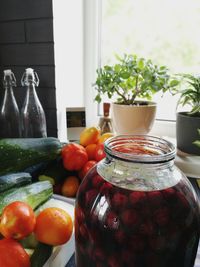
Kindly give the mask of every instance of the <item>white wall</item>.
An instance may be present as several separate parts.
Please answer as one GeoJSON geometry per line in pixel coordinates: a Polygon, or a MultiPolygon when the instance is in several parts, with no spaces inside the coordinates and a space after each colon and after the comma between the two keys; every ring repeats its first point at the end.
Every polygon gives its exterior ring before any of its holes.
{"type": "Polygon", "coordinates": [[[57,115],[58,127],[58,138],[63,141],[67,141],[66,111],[65,111],[66,107],[84,107],[83,86],[83,23],[82,0],[68,1],[70,0],[53,0],[54,31],[55,53],[55,64],[56,86],[57,115]]]}

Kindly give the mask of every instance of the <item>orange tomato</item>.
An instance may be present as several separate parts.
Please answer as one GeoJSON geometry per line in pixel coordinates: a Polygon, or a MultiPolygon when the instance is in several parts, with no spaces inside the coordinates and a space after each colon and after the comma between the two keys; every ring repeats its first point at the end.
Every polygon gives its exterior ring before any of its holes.
{"type": "Polygon", "coordinates": [[[0,240],[0,266],[3,267],[31,267],[29,255],[26,252],[20,243],[12,239],[11,239],[3,238],[5,239],[0,240]]]}
{"type": "Polygon", "coordinates": [[[85,147],[88,157],[89,160],[94,160],[95,158],[95,151],[97,144],[90,144],[85,147]]]}
{"type": "Polygon", "coordinates": [[[87,162],[79,172],[78,174],[80,179],[82,180],[91,168],[96,165],[97,161],[93,160],[91,160],[87,162]]]}
{"type": "Polygon", "coordinates": [[[109,132],[102,134],[99,139],[98,142],[99,143],[103,143],[109,138],[114,136],[114,134],[110,132],[109,132]]]}
{"type": "Polygon", "coordinates": [[[0,230],[2,235],[7,238],[22,239],[30,234],[34,229],[36,221],[35,215],[33,210],[27,203],[19,201],[15,201],[7,205],[3,210],[0,222],[0,230]]]}
{"type": "Polygon", "coordinates": [[[78,144],[74,143],[70,143],[63,147],[61,152],[63,164],[64,168],[71,171],[77,171],[81,169],[88,160],[88,156],[84,147],[78,144]]]}
{"type": "Polygon", "coordinates": [[[66,178],[61,188],[61,194],[67,197],[75,197],[78,189],[79,187],[79,179],[75,176],[70,176],[66,178]]]}
{"type": "Polygon", "coordinates": [[[80,137],[80,144],[85,147],[90,144],[92,144],[97,143],[100,136],[100,128],[96,127],[88,127],[90,128],[86,128],[81,132],[80,137]]]}
{"type": "Polygon", "coordinates": [[[59,208],[53,207],[49,207],[40,212],[36,219],[36,226],[34,232],[37,240],[46,244],[52,245],[54,246],[61,245],[67,242],[70,238],[72,234],[73,228],[73,224],[71,216],[64,210],[59,208]]]}

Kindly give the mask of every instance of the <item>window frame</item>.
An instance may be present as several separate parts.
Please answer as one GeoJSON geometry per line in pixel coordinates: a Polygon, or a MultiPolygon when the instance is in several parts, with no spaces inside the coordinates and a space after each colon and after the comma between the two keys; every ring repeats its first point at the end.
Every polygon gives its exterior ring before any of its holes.
{"type": "MultiPolygon", "coordinates": [[[[102,4],[102,0],[85,0],[83,10],[83,23],[84,27],[83,34],[84,42],[83,40],[84,48],[83,72],[84,88],[84,102],[86,110],[86,125],[89,126],[96,125],[100,117],[99,106],[97,103],[94,103],[95,91],[92,85],[95,81],[96,69],[101,66],[101,38],[102,4]],[[96,116],[94,111],[96,108],[96,116]]],[[[171,121],[156,119],[152,129],[149,134],[160,136],[165,136],[175,138],[176,132],[176,121],[171,121]]]]}

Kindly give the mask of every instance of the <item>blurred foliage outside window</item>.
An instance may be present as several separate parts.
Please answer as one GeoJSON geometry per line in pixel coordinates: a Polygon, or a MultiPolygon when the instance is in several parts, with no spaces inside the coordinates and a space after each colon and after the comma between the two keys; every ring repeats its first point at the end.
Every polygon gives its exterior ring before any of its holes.
{"type": "MultiPolygon", "coordinates": [[[[140,57],[144,57],[151,60],[156,64],[168,66],[171,73],[191,73],[196,74],[200,73],[200,0],[102,0],[102,14],[101,51],[101,65],[110,64],[115,62],[115,54],[122,55],[125,53],[129,54],[131,53],[136,54],[140,57]]],[[[176,110],[176,105],[178,96],[172,96],[168,93],[162,97],[161,95],[156,95],[154,99],[158,104],[157,119],[171,120],[175,120],[176,110]]]]}

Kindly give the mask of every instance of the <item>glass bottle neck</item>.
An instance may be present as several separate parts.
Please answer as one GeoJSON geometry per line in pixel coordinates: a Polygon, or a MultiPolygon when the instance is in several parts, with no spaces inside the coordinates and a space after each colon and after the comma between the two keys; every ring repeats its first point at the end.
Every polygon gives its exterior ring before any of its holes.
{"type": "Polygon", "coordinates": [[[36,93],[35,84],[33,83],[29,83],[27,86],[27,91],[28,89],[30,93],[36,93]]]}
{"type": "Polygon", "coordinates": [[[15,104],[16,100],[15,102],[15,96],[14,95],[12,86],[7,86],[5,87],[4,102],[9,98],[13,99],[11,100],[14,101],[15,104]]]}
{"type": "Polygon", "coordinates": [[[36,90],[35,85],[34,83],[29,83],[29,85],[27,87],[27,98],[31,98],[35,99],[35,101],[39,102],[39,98],[38,98],[36,90]]]}
{"type": "Polygon", "coordinates": [[[13,95],[13,87],[11,86],[7,86],[5,87],[5,91],[8,95],[9,94],[13,95]]]}

